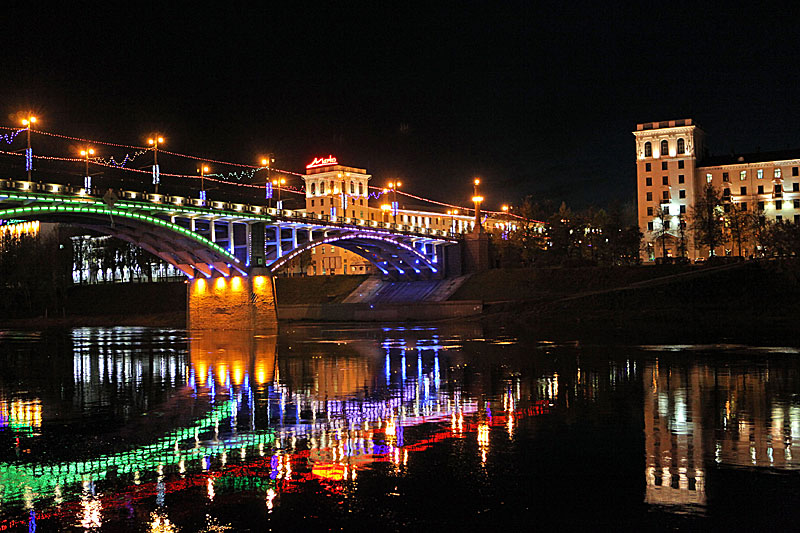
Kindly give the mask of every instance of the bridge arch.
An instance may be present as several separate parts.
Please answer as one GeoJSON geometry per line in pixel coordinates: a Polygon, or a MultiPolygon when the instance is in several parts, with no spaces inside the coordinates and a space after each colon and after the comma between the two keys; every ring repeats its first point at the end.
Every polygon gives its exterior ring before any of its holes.
{"type": "Polygon", "coordinates": [[[283,267],[300,254],[318,246],[329,244],[340,247],[356,254],[373,264],[385,275],[391,277],[411,279],[418,277],[427,278],[439,275],[439,267],[436,262],[409,244],[403,242],[398,238],[374,232],[348,232],[328,235],[305,242],[274,261],[269,266],[270,271],[274,273],[283,267]]]}
{"type": "Polygon", "coordinates": [[[34,205],[0,210],[0,219],[27,219],[34,218],[51,220],[89,229],[127,241],[147,251],[171,264],[191,279],[199,273],[211,278],[213,268],[224,275],[230,275],[231,268],[245,274],[246,271],[237,258],[223,247],[198,234],[170,221],[125,209],[117,209],[95,204],[89,205],[34,205]]]}

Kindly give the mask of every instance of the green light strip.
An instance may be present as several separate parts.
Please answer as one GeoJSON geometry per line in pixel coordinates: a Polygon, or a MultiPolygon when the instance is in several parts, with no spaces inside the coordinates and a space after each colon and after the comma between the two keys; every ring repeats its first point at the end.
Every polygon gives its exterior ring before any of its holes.
{"type": "Polygon", "coordinates": [[[274,444],[275,432],[271,430],[241,435],[234,439],[201,443],[192,448],[175,450],[175,444],[194,438],[200,433],[218,424],[236,405],[236,401],[230,400],[211,410],[210,414],[188,427],[173,431],[152,444],[116,454],[103,455],[95,459],[54,464],[18,465],[7,463],[0,464],[0,501],[8,498],[15,499],[31,493],[37,498],[46,498],[54,495],[56,486],[64,487],[90,480],[94,481],[105,479],[112,468],[118,474],[131,474],[142,471],[149,471],[162,467],[218,455],[229,450],[274,444]]]}
{"type": "Polygon", "coordinates": [[[0,219],[7,219],[16,216],[24,216],[29,217],[43,214],[62,213],[75,213],[108,214],[126,218],[141,220],[154,225],[160,226],[190,238],[205,246],[214,250],[235,263],[240,263],[229,251],[204,237],[173,223],[151,216],[109,208],[103,204],[99,206],[30,206],[0,210],[0,219]]]}

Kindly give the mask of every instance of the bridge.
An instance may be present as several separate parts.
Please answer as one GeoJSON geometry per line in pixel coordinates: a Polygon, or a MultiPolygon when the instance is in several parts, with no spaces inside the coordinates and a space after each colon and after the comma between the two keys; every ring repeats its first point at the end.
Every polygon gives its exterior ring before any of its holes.
{"type": "Polygon", "coordinates": [[[92,190],[59,183],[34,182],[0,178],[0,220],[36,220],[69,224],[118,238],[138,246],[182,271],[189,281],[189,327],[196,328],[208,318],[217,318],[216,327],[239,329],[242,322],[272,323],[275,319],[274,285],[264,281],[298,255],[319,245],[338,246],[359,255],[377,267],[388,280],[434,279],[460,273],[460,256],[454,235],[444,231],[418,226],[317,214],[308,216],[301,210],[277,209],[261,205],[125,190],[101,196],[92,190]],[[206,291],[207,279],[214,284],[206,291]],[[209,309],[217,316],[208,316],[209,309]]]}

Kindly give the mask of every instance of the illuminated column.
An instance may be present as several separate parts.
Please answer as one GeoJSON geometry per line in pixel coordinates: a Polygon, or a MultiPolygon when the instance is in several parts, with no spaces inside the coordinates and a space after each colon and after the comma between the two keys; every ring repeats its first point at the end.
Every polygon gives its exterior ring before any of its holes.
{"type": "Polygon", "coordinates": [[[246,265],[250,266],[251,262],[252,250],[252,224],[246,224],[245,229],[246,229],[245,233],[247,254],[246,261],[246,265]]]}
{"type": "Polygon", "coordinates": [[[231,220],[228,224],[229,249],[230,253],[234,254],[235,245],[234,240],[234,224],[231,220]]]}
{"type": "Polygon", "coordinates": [[[220,277],[208,280],[201,278],[192,280],[188,285],[187,306],[187,324],[189,329],[193,331],[214,330],[242,330],[264,332],[274,332],[277,328],[277,316],[273,278],[269,276],[257,275],[250,277],[234,276],[230,278],[220,277]]]}
{"type": "Polygon", "coordinates": [[[211,240],[212,242],[216,242],[216,238],[215,221],[211,219],[210,224],[210,232],[211,240]]]}
{"type": "Polygon", "coordinates": [[[193,232],[197,231],[196,230],[196,223],[195,218],[191,218],[190,221],[190,230],[193,232]]]}
{"type": "Polygon", "coordinates": [[[292,228],[292,234],[291,232],[292,238],[292,248],[293,250],[297,248],[298,246],[297,230],[296,228],[292,228]]]}
{"type": "Polygon", "coordinates": [[[282,230],[280,225],[277,225],[275,235],[276,253],[278,258],[283,257],[282,238],[282,230]]]}

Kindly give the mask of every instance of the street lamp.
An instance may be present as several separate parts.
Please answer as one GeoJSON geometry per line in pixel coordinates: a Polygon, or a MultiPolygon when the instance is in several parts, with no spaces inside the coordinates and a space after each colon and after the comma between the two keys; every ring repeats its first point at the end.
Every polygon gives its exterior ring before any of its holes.
{"type": "Polygon", "coordinates": [[[389,204],[381,204],[381,209],[383,213],[383,222],[387,222],[388,214],[388,213],[391,209],[391,205],[389,204]]]}
{"type": "Polygon", "coordinates": [[[273,154],[268,154],[266,158],[261,158],[261,169],[267,169],[267,177],[265,181],[265,199],[272,199],[272,192],[270,188],[271,182],[270,178],[271,164],[275,162],[273,154]]]}
{"type": "Polygon", "coordinates": [[[89,173],[89,160],[90,156],[93,156],[95,152],[92,148],[87,146],[86,150],[81,150],[80,154],[85,160],[85,167],[84,188],[87,193],[91,193],[91,177],[89,173]]]}
{"type": "Polygon", "coordinates": [[[281,185],[285,185],[286,181],[282,176],[281,178],[277,178],[272,180],[273,187],[277,187],[277,201],[276,205],[278,210],[282,209],[282,203],[280,197],[281,185]]]}
{"type": "Polygon", "coordinates": [[[398,188],[402,187],[402,182],[398,181],[394,182],[388,182],[388,189],[392,191],[393,197],[392,208],[394,216],[394,224],[398,223],[397,222],[397,218],[398,206],[396,198],[396,193],[398,188]]]}
{"type": "Polygon", "coordinates": [[[447,213],[450,217],[451,219],[450,230],[452,234],[455,234],[455,217],[460,212],[456,209],[452,210],[448,210],[447,213]]]}
{"type": "Polygon", "coordinates": [[[31,135],[31,125],[37,122],[37,118],[33,116],[29,116],[22,120],[22,124],[25,128],[27,132],[27,139],[26,162],[27,177],[29,182],[31,180],[32,162],[31,135]]]}
{"type": "Polygon", "coordinates": [[[209,167],[205,165],[201,165],[199,172],[201,176],[201,186],[200,197],[204,205],[206,201],[206,192],[204,186],[204,178],[205,174],[209,172],[209,167]]]}
{"type": "Polygon", "coordinates": [[[148,144],[153,147],[154,154],[153,177],[153,183],[155,187],[155,192],[157,195],[160,181],[160,171],[157,159],[158,148],[160,144],[164,142],[164,137],[156,135],[152,138],[148,139],[148,144]]]}
{"type": "Polygon", "coordinates": [[[478,187],[480,183],[480,179],[475,177],[474,182],[474,194],[472,200],[475,204],[475,217],[474,230],[479,232],[481,228],[480,219],[480,205],[484,198],[478,194],[478,187]]]}

